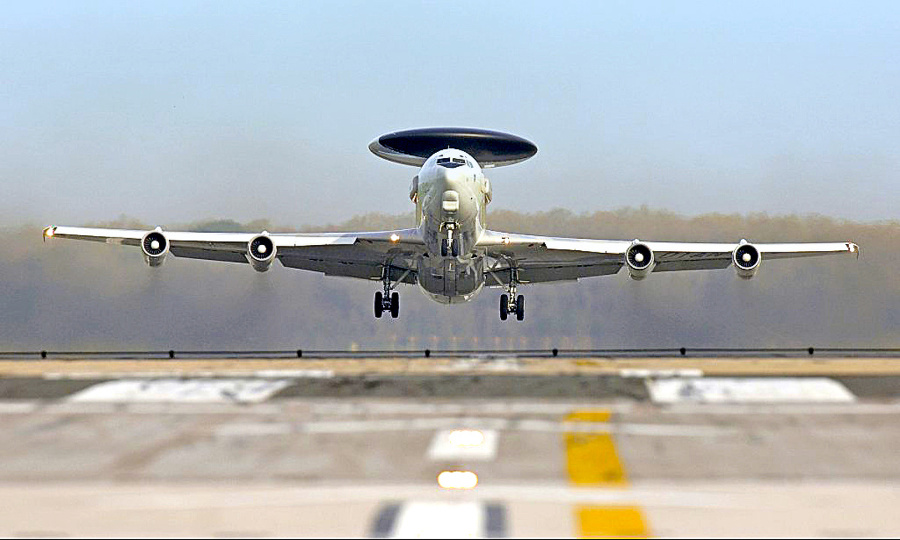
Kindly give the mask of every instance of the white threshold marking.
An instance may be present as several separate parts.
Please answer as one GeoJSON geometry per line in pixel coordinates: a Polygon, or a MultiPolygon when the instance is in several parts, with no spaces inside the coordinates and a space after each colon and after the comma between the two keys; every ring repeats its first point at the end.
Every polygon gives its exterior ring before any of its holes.
{"type": "Polygon", "coordinates": [[[833,379],[821,377],[801,378],[777,377],[741,378],[710,377],[706,378],[676,378],[649,380],[645,382],[653,402],[666,404],[679,403],[853,403],[856,397],[841,383],[833,379]]]}
{"type": "Polygon", "coordinates": [[[427,453],[430,460],[435,461],[461,460],[470,461],[490,461],[496,458],[498,442],[498,432],[492,429],[476,430],[441,430],[435,433],[429,446],[427,453]]]}
{"type": "Polygon", "coordinates": [[[291,383],[286,380],[240,379],[151,379],[147,380],[119,380],[100,383],[89,387],[68,397],[68,401],[78,403],[165,402],[188,403],[257,403],[265,400],[291,383]]]}

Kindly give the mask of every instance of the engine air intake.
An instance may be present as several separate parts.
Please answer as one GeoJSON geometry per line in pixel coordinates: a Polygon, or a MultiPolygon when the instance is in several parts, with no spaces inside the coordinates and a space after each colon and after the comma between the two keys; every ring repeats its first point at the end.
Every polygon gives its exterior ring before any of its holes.
{"type": "Polygon", "coordinates": [[[733,253],[732,260],[738,275],[744,279],[749,279],[753,277],[757,271],[761,262],[761,257],[758,249],[750,243],[743,243],[736,248],[733,253]]]}
{"type": "Polygon", "coordinates": [[[655,258],[652,250],[645,244],[636,241],[625,251],[625,263],[632,278],[636,280],[642,279],[650,273],[655,265],[655,258]]]}
{"type": "Polygon", "coordinates": [[[275,258],[277,249],[273,241],[266,233],[253,237],[248,243],[248,258],[251,265],[256,271],[263,272],[269,269],[275,258]]]}
{"type": "Polygon", "coordinates": [[[160,266],[164,261],[169,249],[169,241],[159,228],[144,235],[141,241],[141,247],[145,260],[149,266],[153,267],[160,266]]]}

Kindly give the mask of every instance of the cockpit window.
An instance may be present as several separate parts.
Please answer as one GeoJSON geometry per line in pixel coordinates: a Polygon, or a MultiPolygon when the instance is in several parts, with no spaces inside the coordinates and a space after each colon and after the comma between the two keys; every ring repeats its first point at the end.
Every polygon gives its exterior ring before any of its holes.
{"type": "Polygon", "coordinates": [[[461,166],[465,164],[465,160],[458,158],[438,158],[436,162],[439,165],[449,168],[455,168],[461,166]]]}

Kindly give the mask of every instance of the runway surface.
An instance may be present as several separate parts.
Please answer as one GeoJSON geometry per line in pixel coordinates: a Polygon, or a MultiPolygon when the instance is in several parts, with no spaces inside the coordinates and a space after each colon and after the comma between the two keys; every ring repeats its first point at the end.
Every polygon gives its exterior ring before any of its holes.
{"type": "Polygon", "coordinates": [[[312,359],[0,360],[0,535],[9,536],[482,536],[896,536],[900,529],[900,459],[900,358],[519,358],[497,355],[453,358],[312,359]]]}

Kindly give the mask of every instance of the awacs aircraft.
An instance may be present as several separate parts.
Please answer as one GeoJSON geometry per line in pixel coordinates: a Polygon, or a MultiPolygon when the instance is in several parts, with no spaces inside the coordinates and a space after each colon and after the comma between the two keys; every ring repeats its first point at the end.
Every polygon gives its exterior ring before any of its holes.
{"type": "Polygon", "coordinates": [[[395,132],[379,137],[368,146],[375,155],[394,162],[419,167],[408,196],[416,206],[416,228],[374,232],[305,234],[173,232],[158,228],[150,231],[52,226],[43,230],[44,238],[66,238],[138,246],[150,267],[161,266],[168,253],[180,257],[249,264],[255,271],[266,272],[277,258],[283,266],[381,282],[382,290],[375,293],[374,314],[378,318],[387,310],[394,319],[399,315],[399,294],[394,290],[398,284],[417,284],[429,298],[444,304],[468,302],[486,286],[503,288],[498,309],[502,321],[512,314],[519,320],[524,319],[525,301],[517,287],[524,284],[570,281],[582,278],[615,274],[624,266],[633,279],[642,279],[652,272],[719,269],[733,265],[739,277],[749,279],[756,273],[763,259],[779,259],[841,253],[858,253],[858,246],[851,242],[821,243],[697,243],[563,238],[500,232],[486,229],[486,209],[492,198],[492,189],[484,170],[525,161],[537,152],[537,147],[528,140],[505,133],[478,129],[430,128],[395,132]]]}

